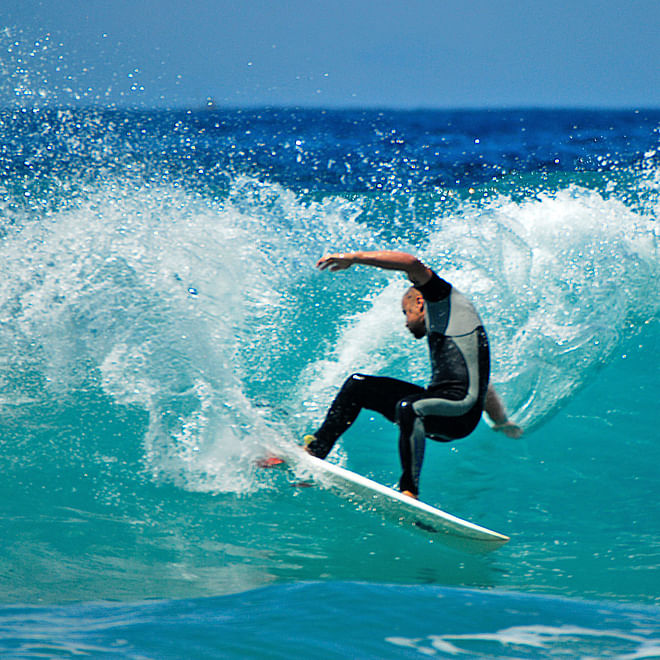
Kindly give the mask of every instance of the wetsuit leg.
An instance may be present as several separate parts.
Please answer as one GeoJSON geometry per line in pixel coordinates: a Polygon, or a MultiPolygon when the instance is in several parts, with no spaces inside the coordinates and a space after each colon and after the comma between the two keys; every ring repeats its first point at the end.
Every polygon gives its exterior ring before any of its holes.
{"type": "Polygon", "coordinates": [[[329,453],[339,436],[349,428],[358,416],[360,410],[364,408],[378,412],[392,422],[396,421],[397,404],[406,397],[423,394],[424,388],[407,382],[391,378],[371,376],[362,374],[353,374],[345,382],[332,404],[321,427],[314,435],[316,439],[308,447],[311,453],[323,459],[329,453]]]}
{"type": "MultiPolygon", "coordinates": [[[[437,392],[433,393],[427,391],[422,394],[412,395],[400,401],[397,407],[397,415],[396,420],[400,428],[399,441],[399,450],[402,469],[402,474],[399,484],[400,491],[408,490],[417,496],[419,492],[419,480],[424,454],[426,437],[442,442],[449,442],[469,435],[477,425],[481,417],[482,409],[481,401],[476,404],[464,414],[457,416],[446,416],[430,415],[422,418],[414,409],[414,403],[431,397],[435,402],[440,401],[437,392]]],[[[448,403],[453,402],[447,398],[448,403]]]]}
{"type": "Polygon", "coordinates": [[[397,422],[399,426],[399,452],[402,469],[402,473],[399,483],[399,490],[404,491],[409,491],[417,496],[419,489],[419,478],[425,450],[426,433],[422,419],[416,415],[412,403],[421,398],[418,394],[402,400],[397,407],[397,422]]]}

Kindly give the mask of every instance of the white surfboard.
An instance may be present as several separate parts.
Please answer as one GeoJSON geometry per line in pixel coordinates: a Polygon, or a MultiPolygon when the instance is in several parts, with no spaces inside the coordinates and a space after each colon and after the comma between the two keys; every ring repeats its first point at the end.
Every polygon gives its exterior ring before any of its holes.
{"type": "Polygon", "coordinates": [[[452,543],[464,548],[466,544],[479,545],[478,550],[492,550],[509,541],[509,537],[457,517],[337,465],[310,455],[298,447],[278,451],[286,461],[295,468],[309,473],[315,481],[334,490],[340,494],[404,526],[409,526],[430,534],[437,535],[442,541],[449,541],[452,537],[457,543],[452,543]]]}

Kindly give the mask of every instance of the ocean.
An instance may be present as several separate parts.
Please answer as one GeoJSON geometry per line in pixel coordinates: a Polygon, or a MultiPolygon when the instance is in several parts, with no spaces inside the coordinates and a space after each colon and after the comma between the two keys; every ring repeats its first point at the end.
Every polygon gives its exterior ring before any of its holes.
{"type": "MultiPolygon", "coordinates": [[[[0,111],[0,624],[2,657],[243,658],[599,657],[660,658],[659,308],[660,110],[423,110],[223,109],[211,107],[182,110],[51,107],[23,104],[0,111]],[[493,432],[484,421],[470,437],[450,444],[428,443],[420,487],[423,500],[512,537],[509,543],[488,555],[460,551],[427,534],[397,526],[287,470],[263,470],[256,464],[269,448],[296,442],[316,428],[342,380],[355,371],[428,382],[428,348],[405,330],[400,305],[404,276],[360,266],[334,275],[314,268],[324,252],[394,248],[413,252],[473,299],[486,325],[492,347],[492,379],[524,436],[516,441],[493,432]]],[[[399,476],[396,427],[365,411],[328,459],[390,486],[399,476]]]]}

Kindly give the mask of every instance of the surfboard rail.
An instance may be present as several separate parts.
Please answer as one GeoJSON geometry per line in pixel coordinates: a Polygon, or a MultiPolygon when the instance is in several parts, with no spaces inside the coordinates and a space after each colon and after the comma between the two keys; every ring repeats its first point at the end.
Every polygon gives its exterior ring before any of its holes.
{"type": "Polygon", "coordinates": [[[406,526],[411,526],[430,534],[454,537],[458,540],[478,543],[482,550],[492,550],[509,541],[509,537],[451,514],[424,502],[403,494],[398,491],[335,464],[308,454],[298,447],[286,450],[283,454],[283,458],[294,467],[310,473],[317,482],[334,490],[342,495],[351,497],[360,505],[378,512],[393,521],[406,526]]]}

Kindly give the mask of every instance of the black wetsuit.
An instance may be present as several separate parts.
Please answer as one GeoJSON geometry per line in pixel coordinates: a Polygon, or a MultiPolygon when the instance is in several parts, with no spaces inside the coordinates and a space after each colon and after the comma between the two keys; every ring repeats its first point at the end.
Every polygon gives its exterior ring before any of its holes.
{"type": "Polygon", "coordinates": [[[476,427],[482,414],[489,378],[489,350],[487,337],[479,316],[471,302],[450,284],[433,273],[430,281],[426,285],[416,287],[423,295],[425,303],[425,318],[432,370],[431,382],[427,388],[396,379],[354,373],[347,379],[331,406],[309,449],[315,455],[323,458],[329,453],[338,437],[354,422],[362,408],[377,411],[400,426],[399,451],[403,471],[399,484],[400,489],[418,493],[420,472],[423,459],[426,437],[445,442],[467,436],[476,427]]]}

